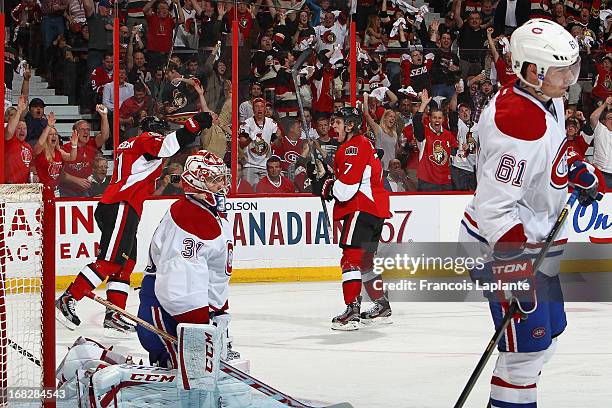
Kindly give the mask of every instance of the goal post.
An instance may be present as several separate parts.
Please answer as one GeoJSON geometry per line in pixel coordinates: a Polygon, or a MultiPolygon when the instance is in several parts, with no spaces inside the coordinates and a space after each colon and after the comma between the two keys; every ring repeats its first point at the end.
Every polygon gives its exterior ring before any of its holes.
{"type": "MultiPolygon", "coordinates": [[[[56,363],[55,350],[55,204],[53,191],[39,184],[0,184],[0,389],[0,407],[23,406],[23,402],[11,402],[11,395],[18,390],[54,389],[56,385],[55,372],[56,363]]],[[[55,401],[45,400],[44,407],[55,407],[55,401]]]]}

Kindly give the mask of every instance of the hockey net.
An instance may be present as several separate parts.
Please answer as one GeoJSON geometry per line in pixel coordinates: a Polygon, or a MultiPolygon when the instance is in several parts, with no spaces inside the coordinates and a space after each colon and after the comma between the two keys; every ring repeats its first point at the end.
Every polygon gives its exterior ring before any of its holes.
{"type": "MultiPolygon", "coordinates": [[[[0,407],[24,406],[24,401],[14,401],[15,396],[21,395],[26,397],[40,394],[33,390],[55,387],[55,331],[53,302],[55,295],[54,260],[55,212],[52,193],[39,184],[24,184],[20,185],[0,185],[0,387],[0,407]]],[[[28,406],[41,405],[43,401],[33,400],[28,406]]],[[[47,402],[46,406],[53,405],[47,402]]]]}

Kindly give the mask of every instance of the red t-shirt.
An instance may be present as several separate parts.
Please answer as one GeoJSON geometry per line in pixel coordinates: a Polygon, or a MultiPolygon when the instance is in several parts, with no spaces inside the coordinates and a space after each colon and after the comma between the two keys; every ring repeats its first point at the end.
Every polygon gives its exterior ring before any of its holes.
{"type": "Polygon", "coordinates": [[[436,134],[430,127],[428,123],[425,127],[425,140],[418,143],[420,151],[419,164],[417,170],[417,178],[426,182],[439,185],[446,185],[451,184],[450,164],[451,148],[458,148],[457,140],[449,130],[443,128],[441,134],[436,134]]]}
{"type": "Polygon", "coordinates": [[[607,71],[603,68],[603,64],[597,64],[596,67],[597,74],[597,78],[594,86],[592,91],[592,95],[596,97],[601,99],[605,99],[609,96],[612,96],[612,71],[607,71]]]}
{"type": "MultiPolygon", "coordinates": [[[[91,137],[85,146],[78,146],[77,151],[76,160],[64,163],[64,170],[66,173],[79,178],[86,178],[92,175],[93,169],[92,167],[94,159],[99,151],[95,138],[91,137]]],[[[61,190],[63,193],[66,189],[66,195],[74,195],[72,193],[79,193],[83,191],[76,186],[70,185],[62,185],[61,190]]],[[[62,148],[65,152],[70,153],[72,149],[71,143],[69,142],[62,146],[62,148]]]]}
{"type": "Polygon", "coordinates": [[[281,175],[280,183],[277,185],[272,183],[267,176],[261,179],[256,186],[256,193],[295,193],[295,187],[293,183],[287,178],[281,175]]]}
{"type": "Polygon", "coordinates": [[[4,164],[6,183],[11,184],[24,183],[28,183],[29,179],[29,174],[30,164],[33,158],[33,151],[31,146],[24,141],[17,140],[17,137],[13,137],[9,140],[5,140],[5,164],[4,164]]]}
{"type": "Polygon", "coordinates": [[[35,156],[34,163],[36,167],[38,177],[41,183],[54,189],[58,186],[60,174],[63,166],[63,162],[60,151],[56,149],[54,152],[54,156],[52,160],[48,161],[44,151],[35,156]]]}
{"type": "Polygon", "coordinates": [[[169,16],[170,17],[161,18],[155,14],[147,15],[146,17],[148,27],[147,34],[147,47],[149,51],[154,51],[164,53],[170,52],[172,43],[173,31],[175,24],[173,18],[169,16]]]}
{"type": "Polygon", "coordinates": [[[572,151],[576,153],[584,159],[587,148],[588,150],[589,145],[582,134],[579,134],[571,140],[568,137],[567,142],[567,148],[568,152],[572,151]]]}

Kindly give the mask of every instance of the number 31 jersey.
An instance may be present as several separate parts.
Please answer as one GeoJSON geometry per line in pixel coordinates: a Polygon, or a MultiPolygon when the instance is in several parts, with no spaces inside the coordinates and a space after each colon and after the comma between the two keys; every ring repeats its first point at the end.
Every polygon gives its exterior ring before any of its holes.
{"type": "Polygon", "coordinates": [[[205,204],[188,195],[172,204],[154,233],[149,250],[149,265],[144,273],[155,275],[155,295],[164,309],[171,315],[176,316],[209,306],[211,310],[223,310],[227,308],[228,286],[232,268],[233,245],[234,241],[231,227],[227,219],[205,204]]]}
{"type": "MultiPolygon", "coordinates": [[[[477,187],[474,197],[468,205],[462,222],[471,236],[492,246],[499,241],[519,242],[521,237],[511,235],[522,225],[527,241],[527,252],[538,253],[538,244],[544,241],[556,220],[568,197],[568,173],[566,156],[567,146],[564,118],[564,108],[561,98],[555,98],[545,104],[512,84],[508,84],[496,95],[482,113],[477,128],[480,139],[480,147],[477,169],[477,187]]],[[[560,255],[559,244],[564,243],[565,232],[562,228],[549,255],[560,255]]],[[[558,269],[548,262],[540,269],[547,274],[557,273],[558,269]]]]}

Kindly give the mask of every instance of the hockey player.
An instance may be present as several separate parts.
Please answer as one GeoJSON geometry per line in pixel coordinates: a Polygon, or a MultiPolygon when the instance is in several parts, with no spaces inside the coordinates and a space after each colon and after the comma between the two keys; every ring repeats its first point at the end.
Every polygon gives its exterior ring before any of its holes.
{"type": "MultiPolygon", "coordinates": [[[[155,180],[161,175],[163,158],[169,157],[196,140],[201,130],[209,128],[212,124],[214,115],[209,112],[200,112],[188,120],[183,128],[164,136],[169,130],[168,124],[154,117],[144,118],[141,125],[144,132],[138,136],[127,140],[118,146],[112,180],[102,196],[95,212],[96,221],[101,231],[100,246],[96,261],[85,266],[65,292],[57,299],[56,304],[58,320],[72,330],[81,323],[75,311],[75,304],[84,297],[86,293],[96,288],[108,277],[107,292],[108,301],[125,309],[129,287],[129,279],[136,260],[136,234],[144,202],[155,189],[155,180]]],[[[120,332],[134,332],[136,327],[123,319],[116,312],[106,311],[103,327],[120,332]]]]}
{"type": "MultiPolygon", "coordinates": [[[[228,303],[228,286],[232,270],[233,238],[232,228],[224,213],[225,199],[229,186],[230,174],[222,159],[210,152],[202,150],[186,159],[185,169],[181,176],[185,195],[171,206],[154,233],[149,250],[149,263],[142,283],[138,316],[164,331],[176,336],[176,327],[180,323],[208,324],[211,316],[214,323],[223,320],[229,324],[228,303]]],[[[157,335],[139,326],[137,332],[141,344],[149,353],[150,363],[161,367],[178,368],[175,346],[164,341],[157,335]]],[[[229,351],[228,359],[238,358],[237,353],[229,351]]]]}
{"type": "Polygon", "coordinates": [[[474,245],[475,252],[483,251],[486,256],[492,255],[492,261],[481,271],[472,271],[472,277],[479,280],[498,279],[504,282],[527,281],[533,285],[530,291],[486,293],[495,325],[499,325],[511,301],[517,301],[521,314],[513,318],[498,346],[499,354],[491,380],[490,408],[535,408],[537,404],[537,384],[540,372],[555,350],[557,338],[567,326],[558,272],[565,239],[562,229],[538,271],[532,271],[532,262],[555,222],[568,197],[568,185],[580,190],[579,203],[589,205],[598,194],[598,183],[593,167],[579,160],[572,161],[567,158],[564,111],[562,97],[567,87],[575,83],[580,69],[579,47],[574,38],[561,26],[543,19],[532,19],[516,30],[511,39],[512,67],[519,80],[502,88],[485,109],[477,126],[480,137],[476,194],[466,209],[460,232],[460,241],[474,245]],[[511,276],[499,271],[520,271],[511,276]]]}
{"type": "Polygon", "coordinates": [[[344,107],[337,112],[332,127],[337,133],[340,145],[334,158],[334,175],[324,170],[324,165],[317,165],[318,170],[310,169],[309,174],[312,181],[313,193],[327,200],[335,199],[333,215],[334,221],[342,221],[340,245],[344,253],[341,260],[342,276],[342,285],[346,311],[332,319],[332,330],[358,330],[360,321],[367,324],[373,322],[390,323],[391,309],[387,297],[383,291],[383,284],[381,276],[373,271],[373,260],[381,234],[384,219],[390,217],[389,202],[389,193],[383,188],[383,171],[381,162],[372,144],[361,132],[363,117],[359,109],[351,107],[344,107]],[[360,313],[361,299],[360,293],[362,282],[369,296],[375,303],[370,310],[360,313]]]}

